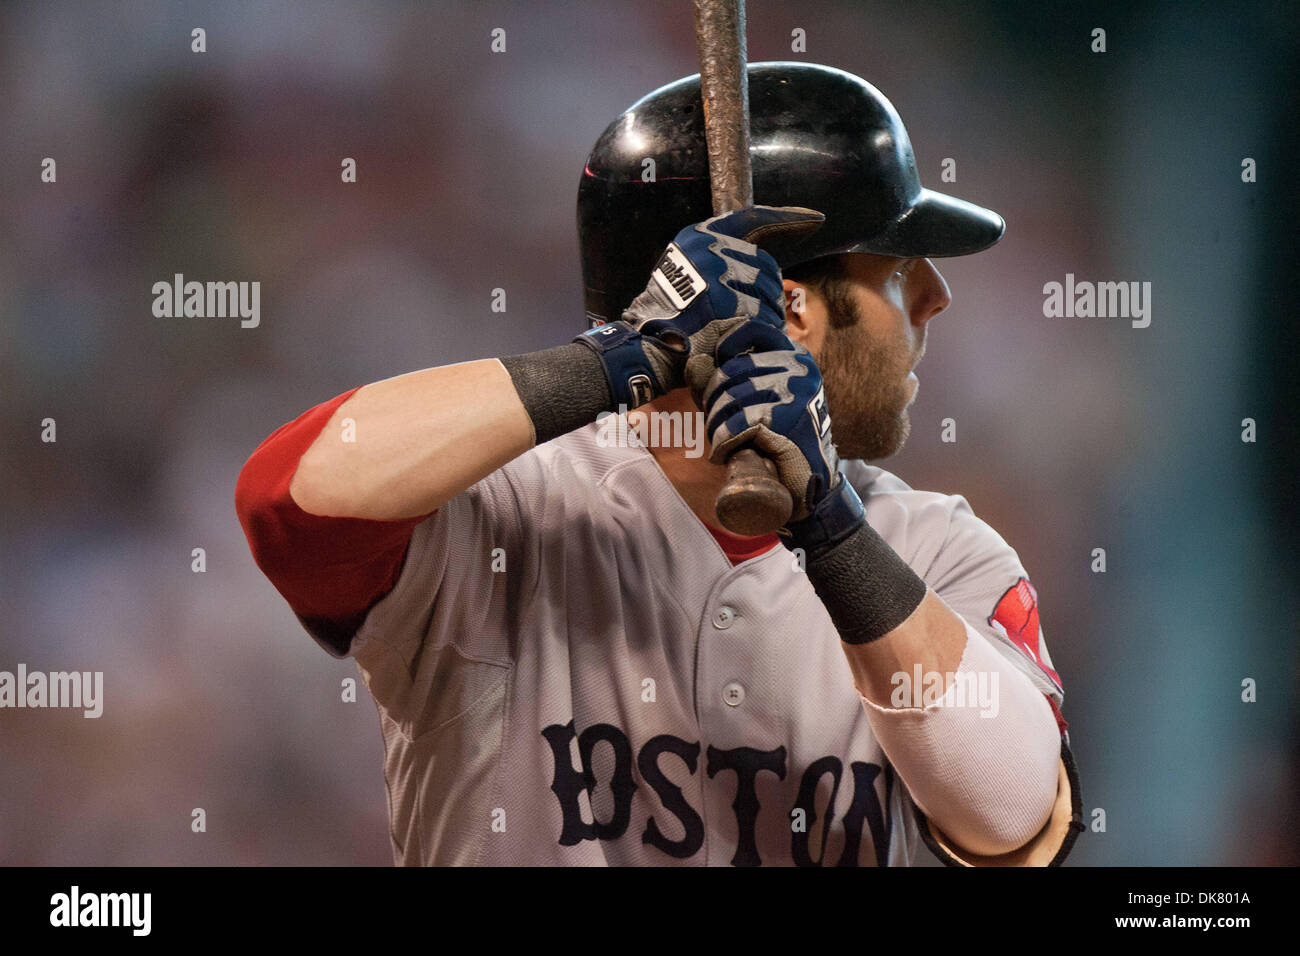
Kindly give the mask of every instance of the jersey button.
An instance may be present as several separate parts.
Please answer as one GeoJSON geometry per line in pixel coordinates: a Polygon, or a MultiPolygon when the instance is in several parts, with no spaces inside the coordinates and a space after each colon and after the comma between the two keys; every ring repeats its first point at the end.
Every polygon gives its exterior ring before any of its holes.
{"type": "Polygon", "coordinates": [[[715,613],[713,617],[713,626],[718,629],[724,630],[730,627],[734,620],[736,615],[733,609],[728,606],[721,606],[715,613]]]}
{"type": "Polygon", "coordinates": [[[745,695],[745,689],[739,682],[731,681],[724,687],[722,696],[725,703],[730,706],[734,707],[738,706],[743,702],[745,695]]]}

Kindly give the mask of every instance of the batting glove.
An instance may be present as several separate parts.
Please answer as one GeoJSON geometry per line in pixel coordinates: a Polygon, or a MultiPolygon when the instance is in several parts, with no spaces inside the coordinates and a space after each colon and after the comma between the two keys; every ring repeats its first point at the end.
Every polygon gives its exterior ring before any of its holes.
{"type": "Polygon", "coordinates": [[[648,285],[623,314],[623,321],[596,327],[579,337],[606,354],[621,346],[623,352],[607,365],[616,394],[621,390],[621,382],[635,379],[646,400],[688,384],[698,404],[715,369],[714,347],[723,334],[747,322],[757,321],[783,331],[785,324],[785,303],[777,260],[755,244],[769,239],[797,237],[816,230],[824,220],[823,214],[800,207],[751,206],[682,229],[657,262],[648,285]],[[636,354],[622,342],[631,341],[631,333],[640,334],[636,354]]]}
{"type": "Polygon", "coordinates": [[[832,438],[821,373],[808,350],[787,338],[784,332],[756,320],[731,327],[716,344],[717,368],[705,388],[704,401],[711,444],[711,461],[723,464],[732,452],[744,446],[755,448],[776,466],[779,478],[795,498],[794,521],[808,517],[831,490],[838,476],[838,459],[832,438]]]}

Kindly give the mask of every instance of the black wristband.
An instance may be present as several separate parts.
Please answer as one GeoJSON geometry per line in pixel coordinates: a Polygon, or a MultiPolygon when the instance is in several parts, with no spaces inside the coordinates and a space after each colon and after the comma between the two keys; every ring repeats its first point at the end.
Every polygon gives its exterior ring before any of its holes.
{"type": "Polygon", "coordinates": [[[595,421],[601,412],[614,410],[602,360],[589,348],[580,343],[570,343],[545,350],[499,359],[509,374],[534,427],[536,444],[540,444],[595,421]]]}
{"type": "Polygon", "coordinates": [[[806,573],[843,641],[850,644],[864,644],[882,637],[903,623],[920,604],[927,590],[926,584],[871,526],[863,522],[857,529],[836,544],[807,558],[806,573]]]}

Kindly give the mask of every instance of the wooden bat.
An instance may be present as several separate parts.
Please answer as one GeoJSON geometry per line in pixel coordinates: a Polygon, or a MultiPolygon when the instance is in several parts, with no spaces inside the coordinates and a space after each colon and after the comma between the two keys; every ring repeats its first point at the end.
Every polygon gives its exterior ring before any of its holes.
{"type": "MultiPolygon", "coordinates": [[[[714,215],[725,213],[754,203],[749,149],[749,123],[744,0],[694,0],[695,23],[714,215]]],[[[739,535],[753,536],[774,532],[788,522],[793,510],[793,500],[787,488],[777,479],[775,466],[752,449],[742,448],[731,455],[727,465],[727,479],[715,502],[718,518],[727,530],[739,535]]]]}

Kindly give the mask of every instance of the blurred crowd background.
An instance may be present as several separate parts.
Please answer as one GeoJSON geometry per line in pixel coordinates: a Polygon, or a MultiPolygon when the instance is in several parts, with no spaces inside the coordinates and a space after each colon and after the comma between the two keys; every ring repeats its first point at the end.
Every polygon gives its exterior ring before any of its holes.
{"type": "MultiPolygon", "coordinates": [[[[351,387],[408,370],[561,344],[584,327],[573,210],[585,152],[608,122],[643,93],[696,70],[689,2],[302,3],[249,1],[235,4],[31,2],[0,5],[0,670],[104,670],[105,715],[90,721],[74,711],[0,710],[0,864],[390,864],[378,715],[361,685],[359,703],[340,701],[340,682],[358,671],[323,654],[252,562],[232,505],[237,472],[257,444],[281,423],[351,387]],[[261,281],[261,321],[154,318],[151,286],[173,277],[261,281]],[[342,158],[357,159],[358,183],[340,183],[342,158]],[[43,158],[57,160],[57,184],[40,182],[43,158]],[[207,53],[191,53],[192,28],[206,30],[207,53]],[[207,833],[190,832],[193,808],[205,808],[207,833]],[[44,418],[57,420],[57,443],[39,440],[44,418]],[[490,30],[506,29],[506,52],[490,51],[490,30]],[[507,312],[491,311],[492,289],[507,290],[507,312]],[[207,572],[191,571],[192,549],[202,547],[207,572]]],[[[1081,836],[1072,864],[1289,864],[1296,863],[1298,558],[1294,217],[1297,24],[1291,4],[1087,3],[749,0],[749,58],[824,62],[866,76],[894,101],[909,129],[926,184],[992,207],[1008,220],[1006,239],[984,255],[937,262],[953,290],[953,307],[933,322],[908,446],[883,465],[915,487],[960,494],[1017,549],[1039,592],[1044,633],[1061,676],[1088,823],[1103,809],[1106,829],[1081,836]],[[1044,318],[1042,286],[1065,278],[1152,282],[1153,321],[1044,318]],[[957,420],[957,442],[940,441],[942,419],[957,420]],[[1090,52],[1093,28],[1106,29],[1106,53],[1090,52]],[[1242,183],[1244,157],[1257,160],[1258,182],[1242,183]],[[1243,418],[1257,422],[1257,442],[1241,441],[1243,418]],[[1093,548],[1106,549],[1106,573],[1092,572],[1093,548]],[[1243,679],[1257,682],[1257,702],[1241,702],[1243,679]],[[957,182],[939,181],[947,157],[956,160],[957,182]],[[806,52],[791,52],[794,29],[806,31],[806,52]]]]}

